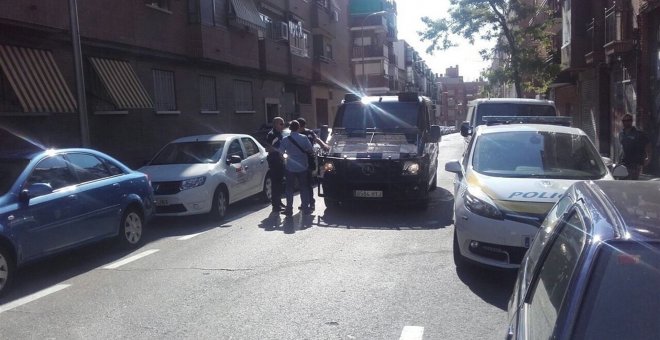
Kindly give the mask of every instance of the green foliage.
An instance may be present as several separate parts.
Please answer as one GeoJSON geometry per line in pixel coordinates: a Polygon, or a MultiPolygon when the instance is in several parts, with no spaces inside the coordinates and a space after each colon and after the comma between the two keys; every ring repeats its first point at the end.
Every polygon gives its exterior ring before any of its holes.
{"type": "Polygon", "coordinates": [[[426,26],[424,31],[418,32],[422,40],[431,42],[426,52],[442,51],[457,46],[456,41],[465,40],[472,44],[478,39],[495,42],[493,49],[480,51],[483,60],[493,60],[493,68],[483,73],[491,84],[509,84],[513,83],[519,96],[529,93],[537,94],[546,92],[559,70],[559,65],[555,62],[547,63],[548,53],[552,52],[552,28],[557,23],[547,7],[535,7],[532,0],[450,0],[450,8],[446,17],[437,19],[426,17],[421,19],[426,26]]]}

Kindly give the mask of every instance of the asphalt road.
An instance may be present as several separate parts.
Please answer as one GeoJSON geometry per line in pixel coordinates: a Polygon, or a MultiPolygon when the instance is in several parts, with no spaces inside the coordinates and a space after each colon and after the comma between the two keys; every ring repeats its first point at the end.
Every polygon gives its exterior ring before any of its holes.
{"type": "Polygon", "coordinates": [[[152,224],[144,246],[132,252],[121,251],[109,241],[43,261],[24,269],[12,292],[0,301],[0,339],[182,339],[498,339],[504,336],[507,322],[505,309],[515,277],[514,273],[473,269],[457,272],[452,259],[452,175],[444,171],[444,161],[460,156],[462,138],[455,134],[444,137],[440,147],[439,188],[433,192],[431,207],[424,211],[408,207],[359,205],[336,211],[326,211],[321,200],[317,200],[317,212],[309,218],[296,214],[291,220],[271,215],[269,207],[251,199],[232,206],[227,221],[219,223],[204,217],[157,219],[152,224]]]}

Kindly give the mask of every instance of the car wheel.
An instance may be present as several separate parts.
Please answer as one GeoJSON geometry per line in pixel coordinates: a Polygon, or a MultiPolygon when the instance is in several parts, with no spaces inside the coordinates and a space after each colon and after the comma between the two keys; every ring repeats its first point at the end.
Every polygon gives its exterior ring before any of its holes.
{"type": "Polygon", "coordinates": [[[15,265],[13,257],[11,253],[6,247],[0,245],[0,296],[3,296],[10,286],[12,282],[13,278],[15,274],[15,265]]]}
{"type": "Polygon", "coordinates": [[[121,220],[119,238],[121,244],[126,247],[135,247],[141,243],[144,225],[144,220],[141,213],[137,209],[133,208],[128,208],[124,214],[121,220]]]}
{"type": "Polygon", "coordinates": [[[223,187],[218,187],[214,194],[212,211],[211,212],[213,217],[219,220],[223,220],[225,218],[228,207],[228,195],[226,191],[223,187]]]}
{"type": "Polygon", "coordinates": [[[459,268],[465,268],[469,264],[467,260],[460,252],[459,244],[456,229],[454,229],[453,242],[453,259],[456,267],[459,268]]]}
{"type": "Polygon", "coordinates": [[[272,194],[272,180],[270,174],[267,174],[264,179],[264,183],[263,188],[261,195],[262,200],[266,203],[270,203],[271,202],[272,194]]]}

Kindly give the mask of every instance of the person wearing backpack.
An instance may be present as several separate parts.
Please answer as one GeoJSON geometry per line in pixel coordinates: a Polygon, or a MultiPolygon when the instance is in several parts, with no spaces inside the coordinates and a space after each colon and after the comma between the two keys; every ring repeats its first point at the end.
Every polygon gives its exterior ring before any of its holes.
{"type": "Polygon", "coordinates": [[[310,191],[311,186],[308,182],[308,156],[313,154],[313,149],[311,144],[307,138],[299,133],[300,123],[294,119],[289,126],[291,134],[283,139],[279,147],[279,151],[286,155],[285,160],[285,179],[286,185],[285,189],[286,205],[283,215],[288,216],[293,216],[293,193],[296,180],[300,188],[300,195],[302,203],[302,210],[303,214],[308,215],[312,212],[310,205],[310,191]]]}

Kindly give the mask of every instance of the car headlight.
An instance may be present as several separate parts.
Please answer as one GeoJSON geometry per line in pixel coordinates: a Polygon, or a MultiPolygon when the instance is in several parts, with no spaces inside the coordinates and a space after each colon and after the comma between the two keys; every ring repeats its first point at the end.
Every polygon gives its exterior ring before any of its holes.
{"type": "Polygon", "coordinates": [[[489,197],[478,188],[468,188],[464,193],[464,200],[466,208],[472,212],[479,215],[490,218],[495,219],[503,219],[503,216],[501,212],[495,205],[489,197]]]}
{"type": "Polygon", "coordinates": [[[403,165],[403,175],[416,175],[419,173],[420,167],[419,163],[414,161],[405,161],[403,165]]]}
{"type": "Polygon", "coordinates": [[[335,170],[334,163],[330,161],[326,161],[323,165],[323,167],[322,167],[324,172],[332,172],[335,170]]]}
{"type": "Polygon", "coordinates": [[[187,179],[182,181],[180,187],[181,191],[201,186],[205,183],[206,177],[204,176],[199,176],[201,177],[196,177],[187,179]]]}

